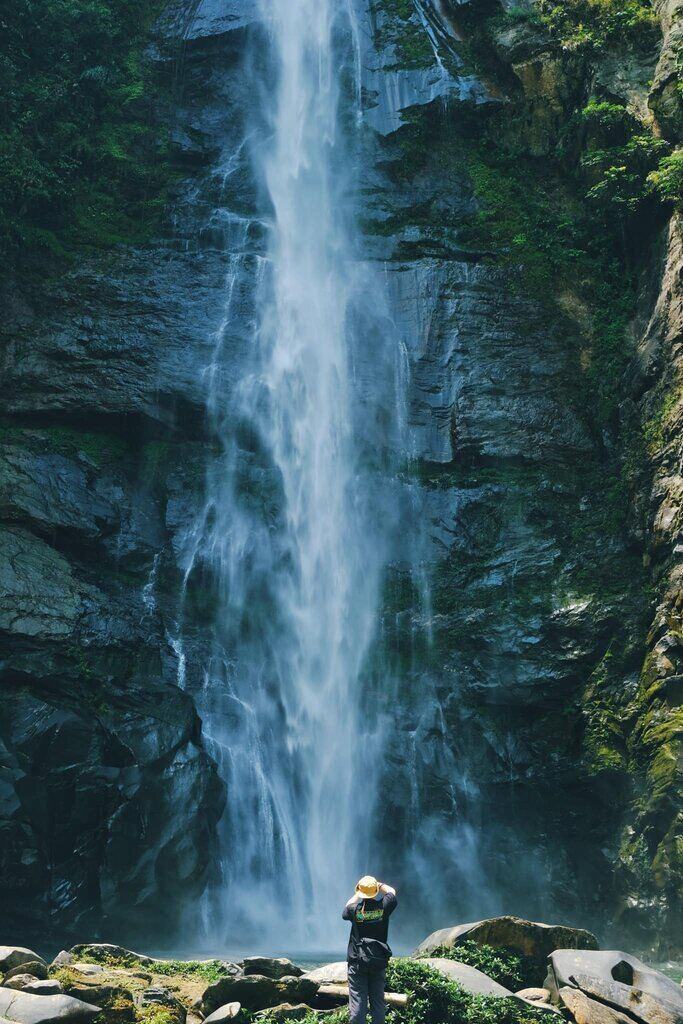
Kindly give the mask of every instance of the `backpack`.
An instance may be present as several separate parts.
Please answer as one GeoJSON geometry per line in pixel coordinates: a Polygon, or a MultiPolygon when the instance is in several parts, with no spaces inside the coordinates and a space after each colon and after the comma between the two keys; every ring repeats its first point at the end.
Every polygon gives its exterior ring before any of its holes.
{"type": "Polygon", "coordinates": [[[388,944],[376,939],[364,937],[359,939],[355,945],[356,959],[360,966],[367,972],[376,972],[385,969],[392,955],[392,951],[388,944]]]}

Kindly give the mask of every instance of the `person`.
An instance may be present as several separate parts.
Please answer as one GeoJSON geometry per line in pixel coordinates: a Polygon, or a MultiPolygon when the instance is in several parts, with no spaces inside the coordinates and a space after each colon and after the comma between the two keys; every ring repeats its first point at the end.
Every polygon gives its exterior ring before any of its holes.
{"type": "Polygon", "coordinates": [[[364,876],[357,884],[354,894],[344,907],[342,918],[352,923],[347,953],[349,996],[349,1008],[351,1024],[365,1024],[369,1000],[372,1024],[384,1024],[386,1014],[385,993],[385,982],[386,968],[391,951],[387,943],[389,919],[397,905],[396,890],[385,883],[381,883],[371,876],[364,876]]]}

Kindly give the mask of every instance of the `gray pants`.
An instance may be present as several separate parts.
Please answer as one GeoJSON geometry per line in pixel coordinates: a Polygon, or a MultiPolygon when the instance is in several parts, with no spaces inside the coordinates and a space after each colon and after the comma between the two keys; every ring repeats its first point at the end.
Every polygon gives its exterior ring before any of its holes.
{"type": "Polygon", "coordinates": [[[357,963],[349,963],[348,968],[349,998],[349,1010],[351,1024],[366,1024],[366,1017],[369,1000],[372,1024],[384,1024],[386,1013],[386,1006],[384,997],[385,989],[385,970],[370,972],[363,971],[357,963]]]}

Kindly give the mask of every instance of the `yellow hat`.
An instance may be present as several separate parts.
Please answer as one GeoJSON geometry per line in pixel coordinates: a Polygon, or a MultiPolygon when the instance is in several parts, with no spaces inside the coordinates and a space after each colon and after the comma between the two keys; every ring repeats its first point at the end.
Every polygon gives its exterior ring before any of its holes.
{"type": "Polygon", "coordinates": [[[379,889],[379,884],[376,878],[372,876],[363,876],[356,885],[356,894],[371,899],[377,896],[379,889]]]}

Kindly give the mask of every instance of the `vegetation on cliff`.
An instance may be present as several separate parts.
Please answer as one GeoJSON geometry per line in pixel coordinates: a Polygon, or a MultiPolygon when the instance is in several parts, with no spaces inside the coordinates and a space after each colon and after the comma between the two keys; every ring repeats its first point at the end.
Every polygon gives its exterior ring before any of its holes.
{"type": "Polygon", "coordinates": [[[163,157],[165,141],[152,116],[156,92],[149,68],[142,58],[150,22],[162,5],[159,0],[14,0],[0,12],[0,178],[4,184],[0,196],[0,259],[42,249],[62,252],[65,244],[81,243],[100,245],[142,237],[158,219],[171,174],[163,157]]]}

